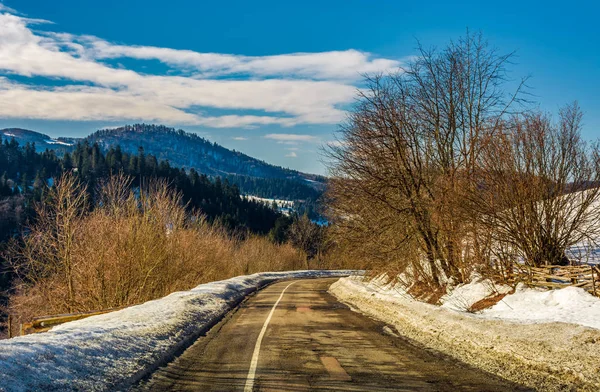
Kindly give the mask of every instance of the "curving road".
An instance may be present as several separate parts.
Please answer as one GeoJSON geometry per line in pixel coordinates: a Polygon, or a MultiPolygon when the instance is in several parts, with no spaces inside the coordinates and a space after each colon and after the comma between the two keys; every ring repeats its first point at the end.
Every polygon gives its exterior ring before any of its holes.
{"type": "Polygon", "coordinates": [[[416,346],[404,339],[395,335],[384,325],[352,311],[329,294],[326,289],[337,279],[314,279],[273,284],[253,295],[172,363],[154,373],[151,378],[134,388],[141,391],[414,391],[505,391],[526,390],[507,381],[467,366],[452,359],[416,346]]]}

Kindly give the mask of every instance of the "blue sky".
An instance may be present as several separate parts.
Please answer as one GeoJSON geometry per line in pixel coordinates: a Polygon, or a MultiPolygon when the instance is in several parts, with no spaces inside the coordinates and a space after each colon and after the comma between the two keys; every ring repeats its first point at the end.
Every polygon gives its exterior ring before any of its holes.
{"type": "Polygon", "coordinates": [[[417,37],[425,45],[441,46],[465,33],[465,28],[482,31],[488,40],[502,52],[517,51],[512,77],[530,76],[531,91],[542,110],[554,112],[563,104],[577,99],[585,113],[584,137],[591,140],[600,137],[600,25],[598,18],[600,7],[593,1],[548,2],[478,2],[324,1],[211,1],[184,0],[160,1],[4,0],[0,6],[0,127],[21,126],[56,136],[82,136],[101,128],[137,122],[161,123],[204,135],[213,141],[279,165],[324,174],[318,148],[329,141],[360,86],[360,73],[392,70],[414,54],[417,37]]]}

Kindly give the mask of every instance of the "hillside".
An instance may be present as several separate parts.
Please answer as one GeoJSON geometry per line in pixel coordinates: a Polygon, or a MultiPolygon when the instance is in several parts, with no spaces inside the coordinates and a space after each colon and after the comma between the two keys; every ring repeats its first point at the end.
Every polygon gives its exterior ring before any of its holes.
{"type": "Polygon", "coordinates": [[[14,137],[20,144],[35,143],[36,151],[42,152],[48,149],[55,150],[58,155],[72,151],[77,143],[87,141],[91,146],[96,142],[105,153],[112,147],[119,146],[124,153],[137,154],[141,146],[145,153],[153,155],[159,160],[169,161],[171,165],[188,169],[193,168],[197,171],[212,177],[220,176],[237,185],[242,193],[260,197],[293,200],[316,200],[321,194],[325,185],[325,177],[304,173],[270,164],[237,151],[230,150],[197,135],[161,125],[135,124],[112,129],[99,130],[84,138],[52,138],[47,135],[33,131],[17,128],[8,128],[0,130],[0,135],[8,139],[14,137]]]}
{"type": "Polygon", "coordinates": [[[50,136],[34,131],[18,128],[7,128],[0,130],[0,136],[6,139],[16,138],[20,145],[24,145],[27,143],[35,143],[37,153],[38,152],[42,152],[47,149],[56,150],[62,152],[70,150],[76,143],[78,139],[61,137],[57,138],[51,138],[50,136]]]}
{"type": "Polygon", "coordinates": [[[101,147],[105,149],[111,146],[120,145],[123,150],[129,152],[136,152],[141,145],[145,152],[155,155],[159,160],[169,160],[172,165],[196,169],[208,175],[218,175],[222,176],[230,174],[246,175],[254,177],[271,178],[303,179],[311,176],[292,170],[272,165],[239,152],[230,150],[197,135],[159,125],[136,124],[112,129],[99,130],[86,138],[90,143],[98,142],[101,147]]]}

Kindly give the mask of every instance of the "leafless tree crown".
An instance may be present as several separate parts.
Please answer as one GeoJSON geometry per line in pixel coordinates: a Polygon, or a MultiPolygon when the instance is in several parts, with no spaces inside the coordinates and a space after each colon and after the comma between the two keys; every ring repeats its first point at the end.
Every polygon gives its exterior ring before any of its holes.
{"type": "MultiPolygon", "coordinates": [[[[566,224],[568,212],[565,205],[573,206],[574,192],[587,188],[596,180],[598,152],[587,149],[579,138],[580,114],[576,106],[568,106],[561,113],[559,125],[553,126],[545,116],[537,114],[522,114],[524,80],[520,81],[512,92],[507,91],[507,69],[513,54],[500,55],[479,35],[467,34],[464,38],[450,44],[443,50],[427,50],[420,46],[418,57],[394,74],[373,76],[366,79],[367,88],[360,92],[355,108],[340,131],[339,144],[328,149],[332,178],[328,198],[329,214],[340,242],[370,261],[406,266],[432,284],[439,285],[442,277],[463,281],[469,277],[476,263],[488,264],[497,248],[510,244],[514,248],[525,246],[514,241],[514,232],[499,232],[499,216],[510,215],[526,196],[535,205],[553,204],[542,212],[548,230],[562,230],[562,234],[547,235],[537,243],[559,241],[562,252],[567,244],[576,242],[589,216],[584,214],[566,224]],[[559,208],[563,217],[550,218],[550,211],[559,208]],[[528,185],[536,185],[536,192],[526,195],[528,185]],[[521,193],[510,190],[519,185],[521,193]],[[566,225],[572,229],[557,229],[566,225]]],[[[526,259],[538,265],[542,261],[555,262],[547,250],[533,257],[530,251],[526,259]]],[[[589,206],[597,197],[596,191],[588,190],[580,207],[589,206]]],[[[540,235],[538,227],[532,230],[540,235]]]]}

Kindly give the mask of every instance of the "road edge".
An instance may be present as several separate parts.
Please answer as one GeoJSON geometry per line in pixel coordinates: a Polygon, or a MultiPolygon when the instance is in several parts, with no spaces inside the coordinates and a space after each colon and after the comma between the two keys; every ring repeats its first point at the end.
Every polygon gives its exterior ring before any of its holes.
{"type": "Polygon", "coordinates": [[[275,278],[263,281],[258,286],[239,291],[239,295],[227,303],[227,308],[219,315],[188,334],[180,341],[174,345],[168,350],[162,353],[158,359],[147,365],[134,374],[111,386],[109,390],[120,391],[128,391],[141,384],[144,380],[148,380],[160,368],[166,366],[174,361],[201,338],[207,335],[211,330],[225,319],[229,315],[233,313],[239,308],[241,304],[260,291],[273,284],[288,281],[318,279],[330,277],[335,278],[349,277],[351,273],[338,275],[328,276],[324,274],[320,276],[300,276],[281,278],[275,278]]]}
{"type": "Polygon", "coordinates": [[[527,387],[547,391],[566,391],[570,390],[591,391],[600,391],[600,376],[593,369],[595,362],[592,353],[586,351],[586,346],[595,342],[594,337],[600,336],[600,332],[583,327],[561,323],[546,324],[545,329],[540,325],[527,325],[491,320],[484,320],[466,315],[456,314],[432,305],[409,300],[390,299],[374,291],[366,290],[363,285],[348,279],[340,279],[331,286],[328,292],[353,310],[391,326],[403,337],[423,346],[454,358],[471,366],[527,387]],[[571,347],[564,348],[553,342],[551,337],[544,336],[544,332],[551,328],[556,330],[556,336],[571,336],[571,347]],[[578,349],[576,355],[566,355],[575,345],[578,349]],[[517,330],[527,338],[520,338],[517,330]]]}

